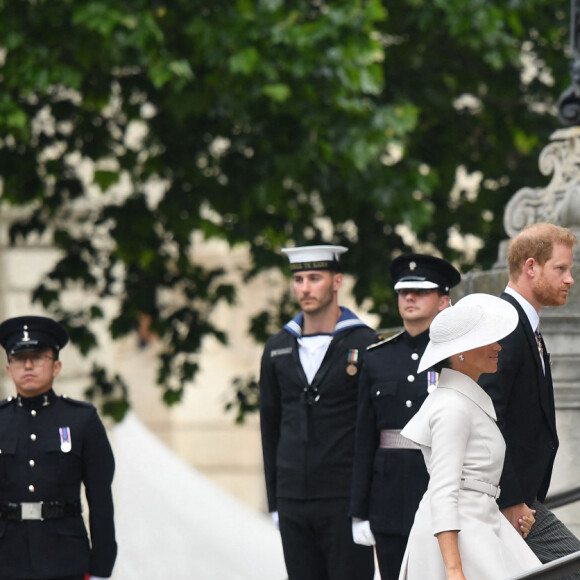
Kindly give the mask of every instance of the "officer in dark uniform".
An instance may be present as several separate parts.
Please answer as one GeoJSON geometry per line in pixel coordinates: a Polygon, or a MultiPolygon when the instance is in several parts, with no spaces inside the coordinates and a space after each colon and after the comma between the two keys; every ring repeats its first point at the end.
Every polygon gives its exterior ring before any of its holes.
{"type": "Polygon", "coordinates": [[[92,580],[111,577],[117,551],[113,518],[112,483],[114,468],[113,454],[103,425],[93,405],[56,395],[52,388],[53,380],[61,371],[60,350],[68,341],[68,334],[62,325],[48,318],[33,316],[23,316],[4,321],[0,326],[0,343],[8,355],[7,371],[16,388],[16,396],[0,402],[0,579],[5,580],[92,580]],[[81,512],[81,484],[84,484],[89,511],[90,536],[89,540],[81,512]]]}
{"type": "Polygon", "coordinates": [[[260,380],[260,413],[263,454],[269,510],[279,525],[289,580],[372,580],[374,573],[373,548],[353,543],[349,510],[360,364],[366,347],[377,339],[377,334],[349,310],[338,305],[337,293],[343,280],[338,256],[347,250],[341,246],[311,246],[284,250],[289,257],[293,274],[293,289],[302,309],[301,313],[267,341],[262,358],[260,380]]]}
{"type": "Polygon", "coordinates": [[[417,373],[418,364],[429,340],[429,327],[436,314],[450,305],[449,290],[460,282],[460,273],[447,261],[427,255],[405,254],[393,260],[390,271],[398,296],[399,311],[403,320],[404,330],[387,339],[370,346],[367,350],[360,378],[359,402],[350,514],[353,518],[353,537],[358,544],[375,545],[382,580],[397,579],[414,516],[428,483],[428,475],[420,449],[400,435],[400,431],[418,410],[430,391],[436,386],[437,376],[434,372],[417,373]]]}

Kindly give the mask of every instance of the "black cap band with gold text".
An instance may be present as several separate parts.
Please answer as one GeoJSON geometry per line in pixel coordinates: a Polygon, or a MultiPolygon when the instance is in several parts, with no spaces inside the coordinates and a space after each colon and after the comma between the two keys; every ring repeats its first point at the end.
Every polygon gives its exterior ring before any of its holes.
{"type": "Polygon", "coordinates": [[[341,271],[341,268],[339,262],[335,260],[331,261],[318,261],[306,262],[290,263],[290,270],[293,272],[309,270],[331,270],[339,272],[341,271]]]}

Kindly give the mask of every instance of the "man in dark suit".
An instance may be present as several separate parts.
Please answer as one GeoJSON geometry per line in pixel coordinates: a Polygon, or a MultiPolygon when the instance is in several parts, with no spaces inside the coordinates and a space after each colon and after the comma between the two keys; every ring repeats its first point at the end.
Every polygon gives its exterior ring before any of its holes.
{"type": "Polygon", "coordinates": [[[0,403],[0,579],[5,580],[96,580],[111,577],[117,550],[115,536],[111,486],[114,468],[114,459],[104,427],[93,405],[57,395],[51,387],[62,366],[58,354],[68,341],[67,332],[61,324],[49,318],[34,316],[23,316],[4,321],[0,326],[0,343],[8,355],[7,371],[16,388],[16,395],[0,403]],[[81,513],[80,485],[84,485],[89,511],[90,540],[81,513]]]}
{"type": "Polygon", "coordinates": [[[353,536],[356,542],[365,545],[376,544],[376,553],[382,580],[397,580],[413,519],[429,479],[422,454],[418,447],[400,435],[400,431],[415,414],[437,382],[436,372],[417,373],[419,361],[429,341],[429,328],[433,318],[450,304],[449,291],[460,282],[460,274],[449,262],[432,256],[420,254],[405,254],[392,260],[390,271],[398,297],[398,307],[405,329],[389,338],[368,347],[361,371],[351,506],[350,512],[353,517],[353,536]]]}
{"type": "Polygon", "coordinates": [[[343,282],[339,258],[347,249],[340,246],[311,246],[282,250],[288,255],[293,276],[293,290],[303,311],[267,341],[262,358],[260,378],[260,419],[268,505],[274,521],[278,521],[289,580],[372,580],[374,573],[373,549],[353,542],[348,514],[354,446],[359,370],[364,350],[378,336],[352,312],[338,304],[337,293],[343,282]]]}
{"type": "MultiPolygon", "coordinates": [[[[549,357],[538,329],[540,309],[546,306],[557,306],[565,304],[572,283],[573,247],[578,243],[571,230],[547,223],[538,223],[526,228],[511,241],[508,251],[509,283],[501,297],[515,306],[519,315],[519,323],[515,331],[500,342],[502,349],[499,360],[498,372],[492,375],[482,375],[480,383],[493,399],[500,427],[507,445],[504,469],[500,483],[501,493],[498,502],[501,510],[517,531],[521,533],[520,521],[523,516],[535,514],[535,522],[526,540],[539,559],[544,563],[580,550],[580,541],[542,504],[548,491],[554,462],[559,443],[556,428],[554,396],[549,357]]],[[[568,578],[580,578],[579,574],[568,578]]]]}

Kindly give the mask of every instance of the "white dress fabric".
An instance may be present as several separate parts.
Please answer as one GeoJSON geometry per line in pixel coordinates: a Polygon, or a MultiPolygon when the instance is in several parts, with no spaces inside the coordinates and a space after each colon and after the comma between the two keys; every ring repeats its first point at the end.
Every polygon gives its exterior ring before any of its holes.
{"type": "Polygon", "coordinates": [[[430,482],[417,511],[398,580],[446,580],[446,573],[436,534],[443,531],[458,530],[458,542],[464,575],[469,580],[501,580],[540,566],[540,562],[525,542],[499,510],[495,498],[485,493],[460,488],[461,479],[466,479],[498,485],[503,465],[505,444],[497,424],[492,400],[477,384],[464,374],[448,369],[442,369],[438,386],[429,396],[419,411],[403,429],[402,434],[420,446],[430,475],[430,482]]]}

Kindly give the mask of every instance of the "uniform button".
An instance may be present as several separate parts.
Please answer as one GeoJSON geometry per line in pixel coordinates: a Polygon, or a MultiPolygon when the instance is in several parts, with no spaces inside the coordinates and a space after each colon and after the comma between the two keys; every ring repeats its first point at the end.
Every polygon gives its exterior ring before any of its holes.
{"type": "Polygon", "coordinates": [[[33,441],[36,441],[37,438],[36,433],[35,435],[34,433],[30,435],[30,439],[33,441]]]}
{"type": "Polygon", "coordinates": [[[32,410],[31,413],[32,416],[36,416],[37,415],[37,411],[36,410],[32,410]]]}
{"type": "Polygon", "coordinates": [[[414,382],[415,380],[415,376],[413,375],[408,375],[407,379],[409,383],[410,382],[414,382]]]}
{"type": "Polygon", "coordinates": [[[407,400],[405,404],[408,408],[412,407],[413,403],[411,400],[407,400]]]}
{"type": "Polygon", "coordinates": [[[35,488],[34,485],[29,485],[28,488],[29,492],[33,493],[35,492],[35,488]]]}
{"type": "Polygon", "coordinates": [[[34,467],[35,465],[35,461],[31,459],[30,461],[29,459],[29,463],[30,467],[34,467]]]}
{"type": "Polygon", "coordinates": [[[416,353],[412,353],[411,357],[413,361],[414,360],[418,360],[419,359],[419,355],[416,353]]]}
{"type": "Polygon", "coordinates": [[[379,396],[380,394],[380,390],[377,390],[376,392],[376,396],[379,396]]]}

